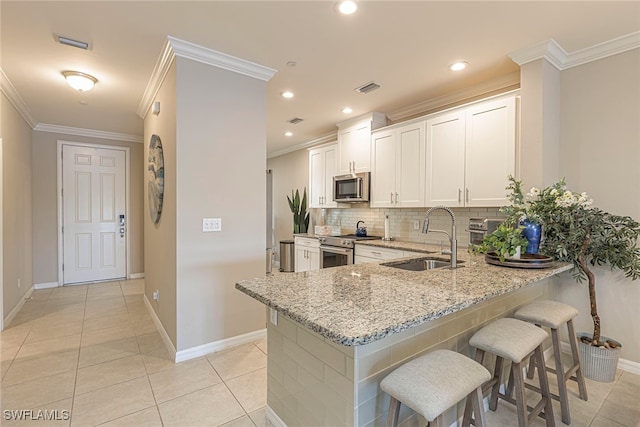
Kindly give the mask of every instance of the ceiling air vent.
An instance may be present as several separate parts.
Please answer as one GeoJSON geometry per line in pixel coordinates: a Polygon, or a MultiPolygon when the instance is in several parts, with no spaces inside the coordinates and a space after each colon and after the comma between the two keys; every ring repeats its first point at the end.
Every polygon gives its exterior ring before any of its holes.
{"type": "Polygon", "coordinates": [[[55,38],[56,41],[61,44],[85,50],[90,50],[90,44],[86,42],[78,40],[75,40],[58,34],[54,34],[55,38]]]}
{"type": "Polygon", "coordinates": [[[286,121],[288,122],[295,125],[296,124],[298,124],[304,121],[304,119],[296,117],[286,121]]]}
{"type": "Polygon", "coordinates": [[[354,89],[357,92],[364,94],[366,94],[370,92],[380,88],[382,86],[374,82],[370,82],[354,89]]]}

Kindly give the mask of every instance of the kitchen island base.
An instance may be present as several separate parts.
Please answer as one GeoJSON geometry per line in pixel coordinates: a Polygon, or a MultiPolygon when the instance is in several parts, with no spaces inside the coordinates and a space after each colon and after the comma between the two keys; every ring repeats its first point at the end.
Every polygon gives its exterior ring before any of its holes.
{"type": "MultiPolygon", "coordinates": [[[[448,349],[473,357],[475,352],[469,348],[468,341],[477,330],[497,318],[511,317],[518,308],[537,299],[555,299],[555,277],[550,277],[505,294],[490,299],[461,310],[410,328],[365,345],[349,346],[339,345],[283,315],[279,315],[277,326],[268,322],[268,377],[267,416],[274,425],[301,426],[385,426],[389,397],[379,387],[380,381],[394,369],[409,360],[436,349],[448,349]],[[269,415],[270,411],[274,413],[279,419],[269,415]]],[[[427,422],[403,405],[399,418],[401,426],[423,426],[427,422]]],[[[463,416],[464,407],[464,402],[452,408],[444,414],[445,425],[450,425],[463,416]]],[[[494,360],[487,358],[485,366],[492,366],[494,360]]]]}

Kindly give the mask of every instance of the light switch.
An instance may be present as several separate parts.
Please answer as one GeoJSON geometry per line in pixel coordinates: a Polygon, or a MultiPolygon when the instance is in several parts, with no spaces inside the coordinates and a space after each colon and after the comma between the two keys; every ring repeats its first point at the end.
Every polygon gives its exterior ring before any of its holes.
{"type": "Polygon", "coordinates": [[[220,232],[222,228],[221,222],[221,218],[203,218],[202,223],[202,231],[205,232],[220,232]]]}

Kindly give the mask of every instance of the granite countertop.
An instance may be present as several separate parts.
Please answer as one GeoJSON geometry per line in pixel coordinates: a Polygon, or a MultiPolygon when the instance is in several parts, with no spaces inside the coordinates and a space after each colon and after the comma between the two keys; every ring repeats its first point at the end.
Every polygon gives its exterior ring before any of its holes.
{"type": "Polygon", "coordinates": [[[407,271],[374,263],[361,264],[297,273],[278,274],[237,282],[237,289],[338,344],[349,346],[364,345],[431,320],[436,319],[571,269],[572,265],[565,263],[554,263],[552,267],[545,269],[515,269],[486,264],[483,257],[470,255],[466,250],[459,252],[458,258],[465,261],[464,266],[455,270],[445,269],[417,272],[407,271]]]}

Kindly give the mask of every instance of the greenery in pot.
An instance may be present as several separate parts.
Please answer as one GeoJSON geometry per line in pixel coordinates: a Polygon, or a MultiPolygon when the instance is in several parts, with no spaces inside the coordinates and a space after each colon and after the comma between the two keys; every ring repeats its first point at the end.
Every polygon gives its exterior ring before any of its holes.
{"type": "Polygon", "coordinates": [[[307,207],[307,203],[306,186],[303,191],[303,196],[301,200],[300,197],[299,192],[296,188],[295,195],[292,189],[291,198],[287,197],[290,209],[293,214],[294,226],[293,234],[295,234],[307,232],[309,224],[309,213],[306,211],[307,207]]]}
{"type": "Polygon", "coordinates": [[[588,281],[591,314],[594,328],[591,341],[586,343],[596,346],[615,347],[614,342],[602,343],[600,318],[598,314],[595,287],[595,277],[590,268],[596,266],[609,265],[611,269],[620,269],[628,277],[635,280],[640,278],[640,249],[637,245],[640,232],[640,223],[628,216],[620,216],[609,213],[592,206],[593,202],[586,193],[578,193],[567,190],[564,179],[541,190],[534,187],[528,194],[529,200],[525,202],[521,187],[521,182],[509,177],[511,184],[507,188],[512,191],[510,200],[520,200],[520,204],[511,207],[509,222],[518,221],[523,215],[538,218],[543,227],[544,233],[540,251],[556,260],[574,263],[573,276],[578,282],[588,281]]]}
{"type": "Polygon", "coordinates": [[[473,253],[485,253],[494,252],[498,255],[501,262],[504,262],[505,258],[515,256],[518,250],[527,246],[527,240],[522,234],[523,227],[519,226],[513,226],[506,222],[499,225],[495,231],[485,236],[481,244],[473,247],[473,253]]]}

